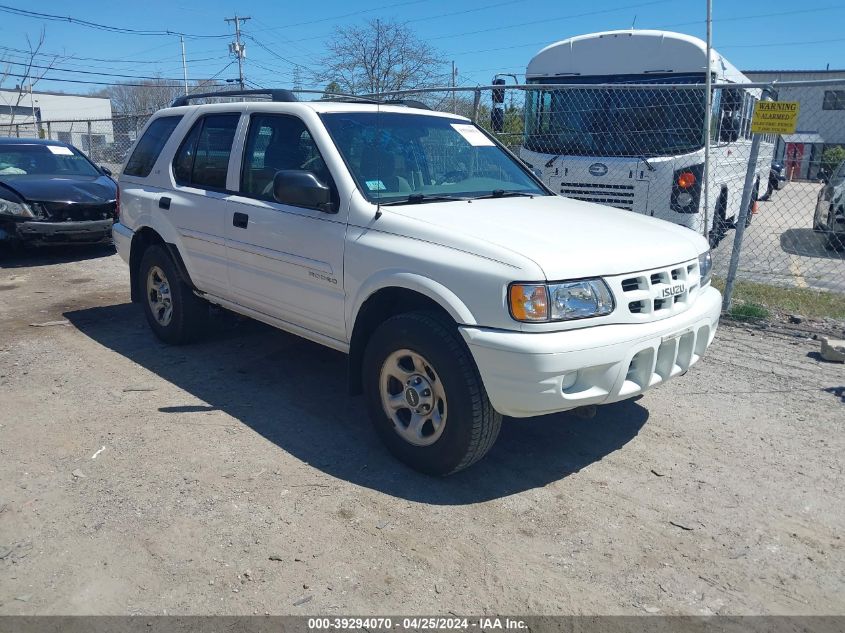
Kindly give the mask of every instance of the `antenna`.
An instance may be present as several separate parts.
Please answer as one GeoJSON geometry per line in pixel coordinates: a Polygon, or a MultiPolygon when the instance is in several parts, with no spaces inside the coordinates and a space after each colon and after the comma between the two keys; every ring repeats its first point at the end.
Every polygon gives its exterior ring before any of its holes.
{"type": "Polygon", "coordinates": [[[630,29],[633,31],[635,29],[636,19],[637,21],[637,16],[635,13],[630,29]]]}

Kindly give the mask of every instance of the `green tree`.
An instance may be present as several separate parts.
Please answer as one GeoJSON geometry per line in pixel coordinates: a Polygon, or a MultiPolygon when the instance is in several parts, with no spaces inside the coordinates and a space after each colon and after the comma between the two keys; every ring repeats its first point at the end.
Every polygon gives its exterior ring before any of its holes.
{"type": "Polygon", "coordinates": [[[321,100],[329,100],[333,97],[331,96],[342,93],[342,90],[339,84],[335,81],[330,81],[326,86],[322,95],[321,100]]]}
{"type": "Polygon", "coordinates": [[[845,147],[841,146],[833,146],[823,150],[820,168],[828,175],[832,175],[837,168],[845,161],[845,147]]]}

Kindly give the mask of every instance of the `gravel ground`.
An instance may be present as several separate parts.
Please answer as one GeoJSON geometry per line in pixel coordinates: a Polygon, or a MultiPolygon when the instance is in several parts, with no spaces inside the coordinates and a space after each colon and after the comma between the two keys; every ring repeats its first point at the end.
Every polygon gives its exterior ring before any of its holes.
{"type": "Polygon", "coordinates": [[[845,367],[820,361],[815,340],[724,325],[706,358],[686,375],[635,400],[604,408],[590,421],[567,415],[506,421],[498,444],[482,463],[449,479],[436,480],[411,472],[387,455],[369,428],[361,399],[346,396],[344,356],[256,323],[220,313],[208,340],[188,347],[168,348],[153,338],[138,307],[128,303],[127,272],[121,260],[108,250],[82,250],[69,255],[56,251],[3,260],[0,282],[0,614],[408,614],[433,613],[605,614],[843,614],[845,495],[845,367]],[[66,320],[66,325],[31,326],[66,320]]]}

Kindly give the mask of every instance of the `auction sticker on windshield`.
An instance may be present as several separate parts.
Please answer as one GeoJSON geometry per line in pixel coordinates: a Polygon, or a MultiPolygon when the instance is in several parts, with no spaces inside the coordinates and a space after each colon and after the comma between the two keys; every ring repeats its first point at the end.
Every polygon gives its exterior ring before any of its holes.
{"type": "Polygon", "coordinates": [[[471,146],[495,146],[494,142],[486,136],[477,128],[471,124],[453,124],[450,126],[457,131],[471,146]]]}
{"type": "Polygon", "coordinates": [[[62,146],[57,146],[47,145],[48,150],[55,155],[68,155],[72,156],[73,152],[69,148],[62,146]]]}

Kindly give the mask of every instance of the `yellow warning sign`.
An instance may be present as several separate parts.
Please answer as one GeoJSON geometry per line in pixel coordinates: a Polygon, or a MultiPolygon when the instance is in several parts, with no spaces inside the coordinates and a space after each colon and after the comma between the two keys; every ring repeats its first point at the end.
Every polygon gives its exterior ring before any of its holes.
{"type": "Polygon", "coordinates": [[[796,129],[799,111],[799,102],[758,101],[755,106],[752,121],[752,133],[794,134],[796,129]]]}

